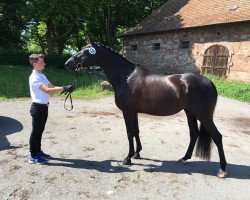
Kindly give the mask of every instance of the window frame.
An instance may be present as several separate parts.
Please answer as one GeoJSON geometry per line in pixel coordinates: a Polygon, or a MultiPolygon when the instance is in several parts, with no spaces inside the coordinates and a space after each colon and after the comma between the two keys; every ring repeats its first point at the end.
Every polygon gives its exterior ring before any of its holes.
{"type": "Polygon", "coordinates": [[[188,50],[190,47],[190,41],[188,40],[180,40],[179,49],[182,50],[188,50]],[[184,43],[189,43],[187,44],[182,44],[184,43]]]}
{"type": "Polygon", "coordinates": [[[161,48],[161,43],[159,42],[153,42],[152,46],[152,50],[155,51],[159,51],[161,48]]]}
{"type": "Polygon", "coordinates": [[[138,49],[138,45],[136,44],[131,44],[130,46],[130,50],[133,51],[137,51],[138,49]]]}

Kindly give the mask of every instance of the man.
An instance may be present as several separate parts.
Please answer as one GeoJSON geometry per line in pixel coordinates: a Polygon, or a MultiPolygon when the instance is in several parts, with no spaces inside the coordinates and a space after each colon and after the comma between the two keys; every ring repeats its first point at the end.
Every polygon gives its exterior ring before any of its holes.
{"type": "Polygon", "coordinates": [[[44,55],[42,54],[33,54],[29,56],[29,60],[33,68],[32,74],[30,75],[29,80],[30,93],[32,100],[31,108],[30,109],[30,113],[32,117],[32,130],[29,141],[30,147],[30,151],[31,155],[29,158],[29,163],[42,164],[48,163],[46,159],[50,157],[49,155],[44,153],[41,149],[41,144],[42,134],[44,130],[48,115],[48,109],[50,94],[61,92],[65,93],[69,92],[73,92],[75,89],[74,85],[70,85],[61,87],[53,85],[41,71],[45,68],[44,55]]]}

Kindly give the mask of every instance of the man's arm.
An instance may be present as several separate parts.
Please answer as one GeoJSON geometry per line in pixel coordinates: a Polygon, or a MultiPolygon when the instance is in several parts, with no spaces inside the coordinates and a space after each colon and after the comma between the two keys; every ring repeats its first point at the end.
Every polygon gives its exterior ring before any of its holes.
{"type": "Polygon", "coordinates": [[[44,92],[48,94],[51,94],[63,91],[63,87],[55,86],[51,84],[48,85],[48,86],[44,84],[43,84],[38,88],[40,89],[44,92]]]}
{"type": "Polygon", "coordinates": [[[56,87],[52,84],[50,83],[49,82],[48,87],[51,88],[56,87]]]}

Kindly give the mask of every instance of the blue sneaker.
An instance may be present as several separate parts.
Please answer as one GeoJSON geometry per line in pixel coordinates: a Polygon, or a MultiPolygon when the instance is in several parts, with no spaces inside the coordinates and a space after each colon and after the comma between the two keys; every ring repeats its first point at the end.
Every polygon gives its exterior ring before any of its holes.
{"type": "Polygon", "coordinates": [[[41,150],[37,155],[38,156],[44,158],[51,158],[51,156],[45,153],[41,150]]]}
{"type": "Polygon", "coordinates": [[[29,163],[32,164],[46,164],[48,161],[45,159],[37,155],[38,156],[32,157],[29,158],[29,163]]]}

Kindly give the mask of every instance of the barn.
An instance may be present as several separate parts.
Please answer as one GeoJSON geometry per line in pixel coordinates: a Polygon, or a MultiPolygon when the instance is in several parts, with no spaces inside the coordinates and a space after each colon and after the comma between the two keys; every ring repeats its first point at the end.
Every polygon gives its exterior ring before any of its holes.
{"type": "Polygon", "coordinates": [[[230,80],[238,80],[250,82],[250,0],[215,0],[211,1],[205,0],[169,0],[140,22],[136,26],[131,28],[126,32],[122,34],[123,42],[123,54],[128,60],[146,67],[152,71],[161,74],[167,74],[188,72],[211,73],[230,80]]]}

